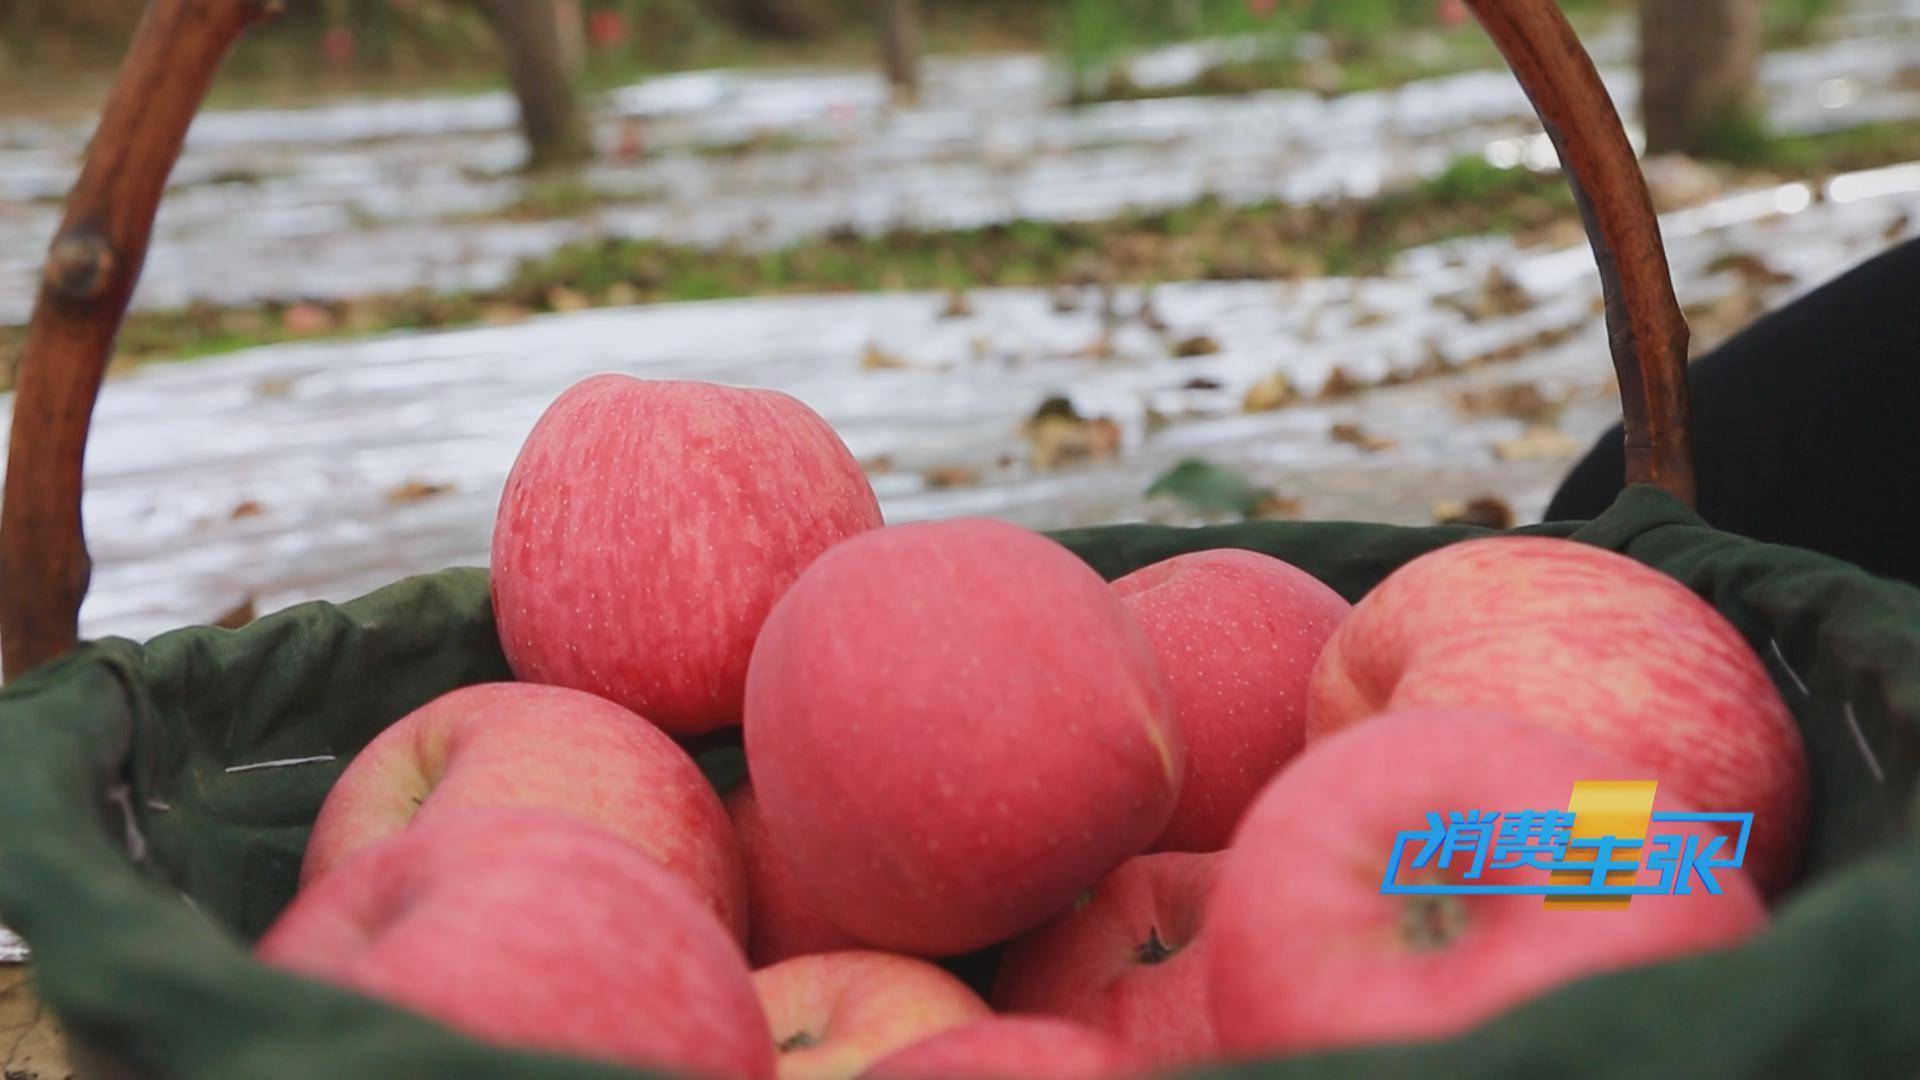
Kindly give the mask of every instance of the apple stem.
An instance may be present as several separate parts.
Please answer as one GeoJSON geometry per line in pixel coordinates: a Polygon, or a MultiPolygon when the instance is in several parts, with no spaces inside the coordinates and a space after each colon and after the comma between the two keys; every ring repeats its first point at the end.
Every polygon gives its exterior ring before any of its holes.
{"type": "Polygon", "coordinates": [[[1401,936],[1406,943],[1417,950],[1425,951],[1441,949],[1449,945],[1464,933],[1467,923],[1467,912],[1459,897],[1443,895],[1409,897],[1402,909],[1400,924],[1401,936]]]}
{"type": "Polygon", "coordinates": [[[818,1045],[820,1040],[809,1031],[801,1030],[780,1041],[777,1045],[777,1051],[784,1054],[791,1051],[805,1049],[818,1045]]]}
{"type": "Polygon", "coordinates": [[[1156,928],[1150,928],[1148,940],[1135,948],[1135,955],[1139,962],[1146,965],[1155,965],[1163,963],[1179,951],[1177,947],[1171,947],[1162,941],[1156,928]]]}

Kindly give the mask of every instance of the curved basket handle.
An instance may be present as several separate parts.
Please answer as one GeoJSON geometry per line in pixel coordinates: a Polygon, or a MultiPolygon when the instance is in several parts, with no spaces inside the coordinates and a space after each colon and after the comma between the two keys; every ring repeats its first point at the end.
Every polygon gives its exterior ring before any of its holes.
{"type": "Polygon", "coordinates": [[[77,639],[77,614],[91,574],[81,523],[82,465],[93,404],[147,251],[155,212],[190,123],[229,48],[252,22],[278,11],[278,0],[154,0],[142,17],[106,104],[50,250],[19,364],[10,437],[4,502],[0,502],[0,655],[7,676],[15,676],[70,649],[77,639]]]}
{"type": "Polygon", "coordinates": [[[1466,0],[1520,81],[1560,158],[1599,267],[1611,351],[1622,397],[1627,483],[1653,483],[1693,506],[1696,493],[1690,437],[1687,374],[1688,329],[1674,292],[1656,216],[1644,178],[1624,128],[1593,63],[1553,0],[1466,0]]]}

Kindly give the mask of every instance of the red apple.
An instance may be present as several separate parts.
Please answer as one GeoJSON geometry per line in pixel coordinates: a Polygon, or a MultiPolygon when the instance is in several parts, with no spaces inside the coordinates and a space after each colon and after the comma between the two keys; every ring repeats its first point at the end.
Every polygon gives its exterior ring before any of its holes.
{"type": "Polygon", "coordinates": [[[1184,754],[1152,649],[1113,591],[1085,564],[1050,539],[999,521],[967,519],[869,531],[830,550],[801,576],[768,618],[749,668],[745,744],[756,793],[775,844],[818,909],[865,944],[897,951],[941,956],[975,950],[1037,925],[1161,832],[1177,798],[1184,754]]]}
{"type": "Polygon", "coordinates": [[[1226,846],[1241,815],[1263,785],[1304,743],[1308,683],[1319,654],[1351,607],[1341,596],[1312,576],[1276,558],[1245,550],[1217,549],[1176,556],[1118,579],[1113,586],[1153,643],[1169,685],[1174,715],[1187,747],[1186,772],[1174,816],[1152,850],[1215,851],[1226,846]]]}
{"type": "Polygon", "coordinates": [[[777,1048],[779,1080],[851,1080],[891,1052],[939,1032],[992,1014],[984,1002],[956,977],[925,961],[881,952],[847,951],[796,957],[754,972],[753,980],[777,1048]]]}
{"type": "Polygon", "coordinates": [[[600,828],[551,812],[468,809],[437,816],[356,853],[299,894],[258,944],[263,961],[415,1010],[485,1041],[596,1058],[638,1067],[727,1080],[771,1080],[776,1070],[771,1041],[743,956],[722,925],[681,880],[631,845],[600,828]]]}
{"type": "Polygon", "coordinates": [[[530,433],[505,484],[492,542],[492,597],[501,644],[518,679],[584,689],[641,713],[672,735],[692,735],[739,722],[746,667],[756,634],[773,603],[816,556],[843,538],[881,524],[879,506],[858,464],[822,418],[788,395],[693,382],[647,381],[610,373],[578,383],[555,400],[530,433]]]}
{"type": "Polygon", "coordinates": [[[1113,1036],[1150,1066],[1178,1066],[1211,1060],[1218,1047],[1205,1003],[1207,970],[1200,937],[1203,917],[1224,853],[1168,853],[1141,855],[1121,865],[1072,908],[1011,943],[1001,959],[992,995],[996,1011],[1052,1015],[1074,1020],[1113,1036]]]}
{"type": "Polygon", "coordinates": [[[746,873],[749,918],[748,955],[755,968],[803,955],[840,951],[858,947],[858,942],[818,912],[769,836],[750,782],[742,781],[723,800],[735,828],[746,873]]]}
{"type": "Polygon", "coordinates": [[[1520,715],[1594,743],[1657,775],[1673,793],[1706,810],[1755,813],[1748,866],[1763,890],[1776,891],[1792,880],[1806,837],[1810,799],[1808,766],[1798,728],[1761,662],[1729,621],[1678,582],[1628,558],[1589,545],[1556,539],[1500,537],[1455,544],[1407,563],[1366,596],[1328,644],[1310,688],[1309,741],[1389,709],[1423,706],[1466,707],[1520,715]]]}
{"type": "Polygon", "coordinates": [[[563,812],[611,830],[682,877],[740,941],[746,940],[746,883],[737,842],[720,800],[691,758],[667,736],[633,712],[584,692],[533,684],[499,683],[459,688],[410,713],[381,733],[356,756],[329,792],[311,833],[301,873],[302,884],[313,882],[350,853],[420,822],[478,807],[541,809],[563,812]]]}
{"type": "MultiPolygon", "coordinates": [[[[1448,1037],[1562,983],[1593,974],[1730,944],[1761,928],[1767,916],[1755,886],[1742,871],[1715,871],[1722,894],[1642,895],[1611,911],[1551,907],[1538,895],[1384,895],[1381,888],[1397,833],[1424,829],[1427,813],[1565,811],[1576,780],[1658,780],[1655,810],[1687,810],[1658,773],[1532,721],[1485,712],[1412,710],[1383,716],[1312,745],[1269,785],[1248,812],[1225,859],[1207,922],[1210,1002],[1222,1050],[1233,1056],[1265,1056],[1353,1044],[1448,1037]]],[[[1448,869],[1402,870],[1398,880],[1461,883],[1473,860],[1463,852],[1448,869]]],[[[1479,884],[1545,884],[1545,869],[1493,869],[1490,857],[1479,884]]],[[[1659,823],[1654,830],[1714,835],[1704,827],[1659,823]]],[[[1643,870],[1636,883],[1656,884],[1658,872],[1643,870]]]]}
{"type": "Polygon", "coordinates": [[[918,1042],[884,1059],[863,1075],[869,1080],[1106,1080],[1139,1074],[1143,1068],[1120,1043],[1097,1031],[1071,1022],[1048,1017],[1001,1016],[974,1022],[918,1042]]]}

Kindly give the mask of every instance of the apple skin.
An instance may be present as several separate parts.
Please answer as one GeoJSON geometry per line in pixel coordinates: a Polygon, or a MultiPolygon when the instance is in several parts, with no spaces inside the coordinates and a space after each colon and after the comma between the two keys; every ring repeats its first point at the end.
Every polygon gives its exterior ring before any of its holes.
{"type": "Polygon", "coordinates": [[[484,1041],[563,1053],[720,1080],[770,1080],[776,1074],[772,1043],[743,956],[726,930],[680,878],[606,830],[548,811],[469,809],[437,816],[355,853],[300,893],[259,942],[258,956],[273,965],[415,1010],[484,1041]]]}
{"type": "Polygon", "coordinates": [[[1084,563],[1052,540],[1001,521],[961,519],[884,528],[851,538],[817,560],[777,604],[757,642],[748,676],[745,745],[756,794],[775,844],[818,909],[864,944],[892,951],[942,957],[982,948],[1035,926],[1161,833],[1177,798],[1185,757],[1152,648],[1110,587],[1084,563]]]}
{"type": "Polygon", "coordinates": [[[1113,585],[1154,646],[1167,679],[1175,717],[1187,746],[1187,768],[1174,816],[1150,850],[1217,851],[1227,845],[1241,814],[1267,780],[1304,745],[1308,683],[1322,649],[1351,608],[1345,599],[1311,575],[1279,559],[1246,550],[1218,549],[1175,556],[1118,579],[1113,585]]]}
{"type": "MultiPolygon", "coordinates": [[[[1549,908],[1540,896],[1413,897],[1381,895],[1382,882],[1397,832],[1423,828],[1426,812],[1566,810],[1574,780],[1659,779],[1655,810],[1690,810],[1652,771],[1532,721],[1480,711],[1410,710],[1383,716],[1312,745],[1269,785],[1247,814],[1224,861],[1207,921],[1210,1002],[1222,1050],[1228,1058],[1260,1057],[1349,1045],[1451,1036],[1553,987],[1589,975],[1734,943],[1765,925],[1767,916],[1757,888],[1742,871],[1716,871],[1723,893],[1640,896],[1614,911],[1549,908]]],[[[1488,884],[1541,882],[1544,870],[1487,870],[1481,879],[1488,884]]],[[[1458,856],[1439,877],[1458,883],[1469,863],[1458,856]]],[[[1703,825],[1683,830],[1712,836],[1703,825]]]]}
{"type": "Polygon", "coordinates": [[[302,885],[313,882],[354,851],[420,822],[478,807],[537,809],[563,812],[613,831],[683,878],[740,941],[745,942],[748,912],[745,871],[733,830],[717,794],[685,751],[643,718],[615,704],[581,691],[522,683],[497,683],[464,687],[445,694],[395,722],[358,753],[327,794],[310,837],[301,872],[302,885]]]}
{"type": "Polygon", "coordinates": [[[1083,1025],[1051,1017],[998,1016],[949,1030],[894,1053],[864,1074],[866,1080],[1100,1080],[1137,1075],[1144,1069],[1117,1040],[1083,1025]]]}
{"type": "Polygon", "coordinates": [[[881,525],[881,513],[866,476],[827,423],[803,403],[778,392],[608,374],[587,378],[561,394],[531,431],[506,481],[492,539],[492,597],[500,642],[518,680],[583,689],[638,711],[673,736],[693,735],[739,723],[745,671],[756,634],[773,603],[816,556],[845,537],[881,525]]]}
{"type": "Polygon", "coordinates": [[[1678,582],[1624,556],[1585,544],[1549,538],[1499,537],[1454,544],[1407,563],[1364,597],[1324,651],[1310,685],[1309,742],[1385,710],[1427,706],[1483,709],[1523,716],[1596,744],[1641,767],[1702,810],[1755,813],[1747,864],[1756,882],[1771,895],[1792,881],[1804,846],[1810,811],[1809,769],[1798,728],[1758,657],[1728,620],[1678,582]]]}
{"type": "Polygon", "coordinates": [[[780,1080],[852,1080],[881,1058],[940,1031],[992,1015],[988,1007],[971,989],[947,972],[923,960],[874,951],[845,951],[796,957],[756,971],[752,978],[779,1053],[777,1068],[780,1080]]]}
{"type": "Polygon", "coordinates": [[[1075,1021],[1114,1037],[1150,1066],[1169,1067],[1205,1062],[1217,1056],[1217,1043],[1205,1001],[1207,977],[1202,920],[1225,853],[1168,852],[1138,856],[1121,865],[1067,911],[1010,943],[1000,962],[991,1000],[997,1012],[1051,1015],[1075,1021]]]}
{"type": "Polygon", "coordinates": [[[722,800],[735,829],[745,870],[749,913],[748,956],[757,969],[799,956],[856,949],[860,943],[818,912],[769,836],[750,782],[742,781],[722,800]]]}

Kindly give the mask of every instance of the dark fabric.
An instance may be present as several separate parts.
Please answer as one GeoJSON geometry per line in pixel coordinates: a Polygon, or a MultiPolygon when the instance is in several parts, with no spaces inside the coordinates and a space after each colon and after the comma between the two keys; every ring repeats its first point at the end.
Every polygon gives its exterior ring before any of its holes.
{"type": "MultiPolygon", "coordinates": [[[[1920,517],[1909,504],[1920,469],[1920,433],[1914,425],[1920,399],[1920,239],[1895,247],[1758,321],[1690,366],[1690,386],[1700,513],[1710,524],[1732,533],[1833,555],[1885,576],[1920,584],[1920,517]]],[[[1548,507],[1548,519],[1589,519],[1604,510],[1623,488],[1624,454],[1621,430],[1616,424],[1572,470],[1548,507]]]]}
{"type": "MultiPolygon", "coordinates": [[[[412,707],[455,686],[504,676],[481,571],[458,570],[410,580],[346,605],[305,604],[238,631],[187,629],[146,644],[101,641],[0,692],[0,915],[35,947],[42,993],[90,1047],[158,1076],[221,1080],[267,1076],[572,1077],[631,1075],[620,1070],[486,1047],[379,1003],[277,973],[251,962],[245,945],[289,898],[304,835],[328,784],[360,744],[412,707]],[[229,773],[234,766],[326,755],[334,760],[229,773]]],[[[1574,984],[1455,1039],[1251,1064],[1220,1074],[1295,1077],[1643,1076],[1911,1075],[1920,1047],[1920,850],[1907,829],[1920,762],[1920,592],[1819,556],[1714,532],[1661,492],[1634,488],[1595,522],[1529,528],[1622,551],[1681,580],[1724,611],[1768,661],[1808,740],[1816,805],[1808,880],[1779,908],[1774,926],[1744,947],[1574,984]]],[[[1233,545],[1280,555],[1357,598],[1400,563],[1479,530],[1271,522],[1197,529],[1121,526],[1056,534],[1109,578],[1181,551],[1233,545]]],[[[737,752],[720,745],[713,774],[738,770],[737,752]]]]}

